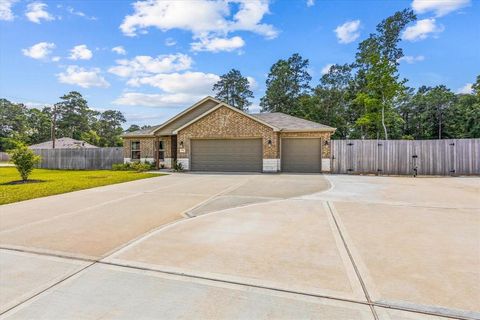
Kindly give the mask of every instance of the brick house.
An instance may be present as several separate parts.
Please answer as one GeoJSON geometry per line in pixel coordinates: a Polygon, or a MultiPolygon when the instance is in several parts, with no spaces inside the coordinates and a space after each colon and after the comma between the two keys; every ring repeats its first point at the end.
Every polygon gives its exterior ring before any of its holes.
{"type": "Polygon", "coordinates": [[[330,138],[335,128],[281,113],[270,113],[248,114],[210,97],[206,97],[192,106],[162,124],[123,135],[125,162],[134,161],[147,161],[156,163],[158,167],[170,168],[175,160],[181,163],[185,170],[202,171],[289,172],[330,172],[330,138]]]}

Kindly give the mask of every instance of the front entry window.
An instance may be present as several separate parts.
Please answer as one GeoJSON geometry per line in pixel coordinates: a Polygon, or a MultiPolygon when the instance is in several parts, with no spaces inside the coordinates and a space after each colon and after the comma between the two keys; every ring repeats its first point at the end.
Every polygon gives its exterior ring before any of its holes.
{"type": "Polygon", "coordinates": [[[165,152],[164,147],[164,141],[159,141],[158,156],[159,161],[164,161],[165,152]]]}
{"type": "Polygon", "coordinates": [[[131,144],[131,159],[134,160],[140,160],[140,141],[132,141],[131,144]]]}

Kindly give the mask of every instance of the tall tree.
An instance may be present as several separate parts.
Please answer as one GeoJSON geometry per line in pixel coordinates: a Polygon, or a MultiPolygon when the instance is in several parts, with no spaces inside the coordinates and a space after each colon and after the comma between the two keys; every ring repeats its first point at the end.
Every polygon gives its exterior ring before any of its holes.
{"type": "Polygon", "coordinates": [[[415,20],[416,17],[412,10],[406,9],[396,13],[384,20],[377,26],[376,33],[372,34],[365,40],[360,43],[356,59],[356,63],[359,69],[358,76],[364,79],[364,86],[360,92],[358,92],[355,102],[364,108],[364,113],[357,121],[357,125],[366,129],[365,134],[369,137],[378,137],[380,131],[383,132],[383,137],[388,140],[388,127],[395,130],[400,125],[402,121],[397,112],[395,106],[395,101],[405,89],[404,85],[405,80],[399,80],[398,68],[399,60],[403,55],[403,51],[398,45],[401,39],[401,32],[407,24],[415,20]]]}
{"type": "Polygon", "coordinates": [[[120,111],[112,110],[106,110],[100,114],[99,120],[95,123],[94,127],[97,133],[100,138],[99,145],[105,147],[110,147],[119,146],[123,143],[120,137],[123,132],[122,124],[126,122],[126,119],[120,111]]]}
{"type": "Polygon", "coordinates": [[[87,102],[79,92],[73,91],[68,93],[59,99],[63,100],[55,105],[56,115],[56,121],[57,137],[69,137],[75,139],[80,139],[82,134],[89,131],[96,119],[95,118],[99,113],[89,108],[87,102]]]}
{"type": "Polygon", "coordinates": [[[216,94],[216,98],[234,107],[246,112],[248,111],[248,108],[252,103],[248,100],[254,97],[253,93],[250,89],[250,84],[247,78],[242,75],[240,71],[232,68],[229,72],[221,76],[219,81],[213,85],[213,90],[216,94]]]}
{"type": "Polygon", "coordinates": [[[43,110],[33,108],[28,110],[26,114],[27,118],[28,132],[28,144],[35,144],[50,140],[51,128],[51,115],[48,108],[43,108],[43,110]]]}
{"type": "Polygon", "coordinates": [[[350,120],[346,112],[348,105],[351,100],[352,90],[351,86],[353,77],[351,65],[346,64],[344,65],[333,65],[325,75],[321,76],[320,83],[313,91],[312,95],[305,95],[300,98],[301,110],[301,116],[307,119],[325,124],[337,128],[334,137],[345,138],[349,135],[348,125],[350,120]]]}
{"type": "Polygon", "coordinates": [[[297,115],[300,111],[300,98],[304,95],[310,93],[310,85],[311,77],[308,72],[309,60],[303,58],[297,53],[296,53],[286,60],[280,59],[271,67],[266,83],[266,89],[265,96],[261,98],[260,106],[262,107],[262,111],[275,112],[283,112],[288,114],[297,115]]]}

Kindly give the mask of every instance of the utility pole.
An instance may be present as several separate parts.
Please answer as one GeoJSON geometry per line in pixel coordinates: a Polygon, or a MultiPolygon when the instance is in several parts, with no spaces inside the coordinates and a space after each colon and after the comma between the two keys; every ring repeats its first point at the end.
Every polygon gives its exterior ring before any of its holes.
{"type": "Polygon", "coordinates": [[[55,149],[55,143],[56,135],[55,137],[56,129],[56,104],[54,104],[52,109],[52,113],[51,130],[52,148],[53,149],[55,149]]]}

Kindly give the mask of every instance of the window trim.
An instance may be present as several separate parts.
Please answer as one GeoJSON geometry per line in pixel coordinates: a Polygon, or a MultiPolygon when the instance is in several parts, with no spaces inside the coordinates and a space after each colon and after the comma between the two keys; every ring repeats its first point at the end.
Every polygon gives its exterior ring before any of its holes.
{"type": "Polygon", "coordinates": [[[141,158],[141,142],[137,140],[135,141],[131,141],[130,147],[131,151],[131,160],[140,160],[141,158]],[[134,144],[137,144],[138,142],[138,149],[134,149],[134,144]],[[136,155],[138,152],[138,158],[136,155]],[[135,157],[134,155],[135,152],[135,157]]]}

